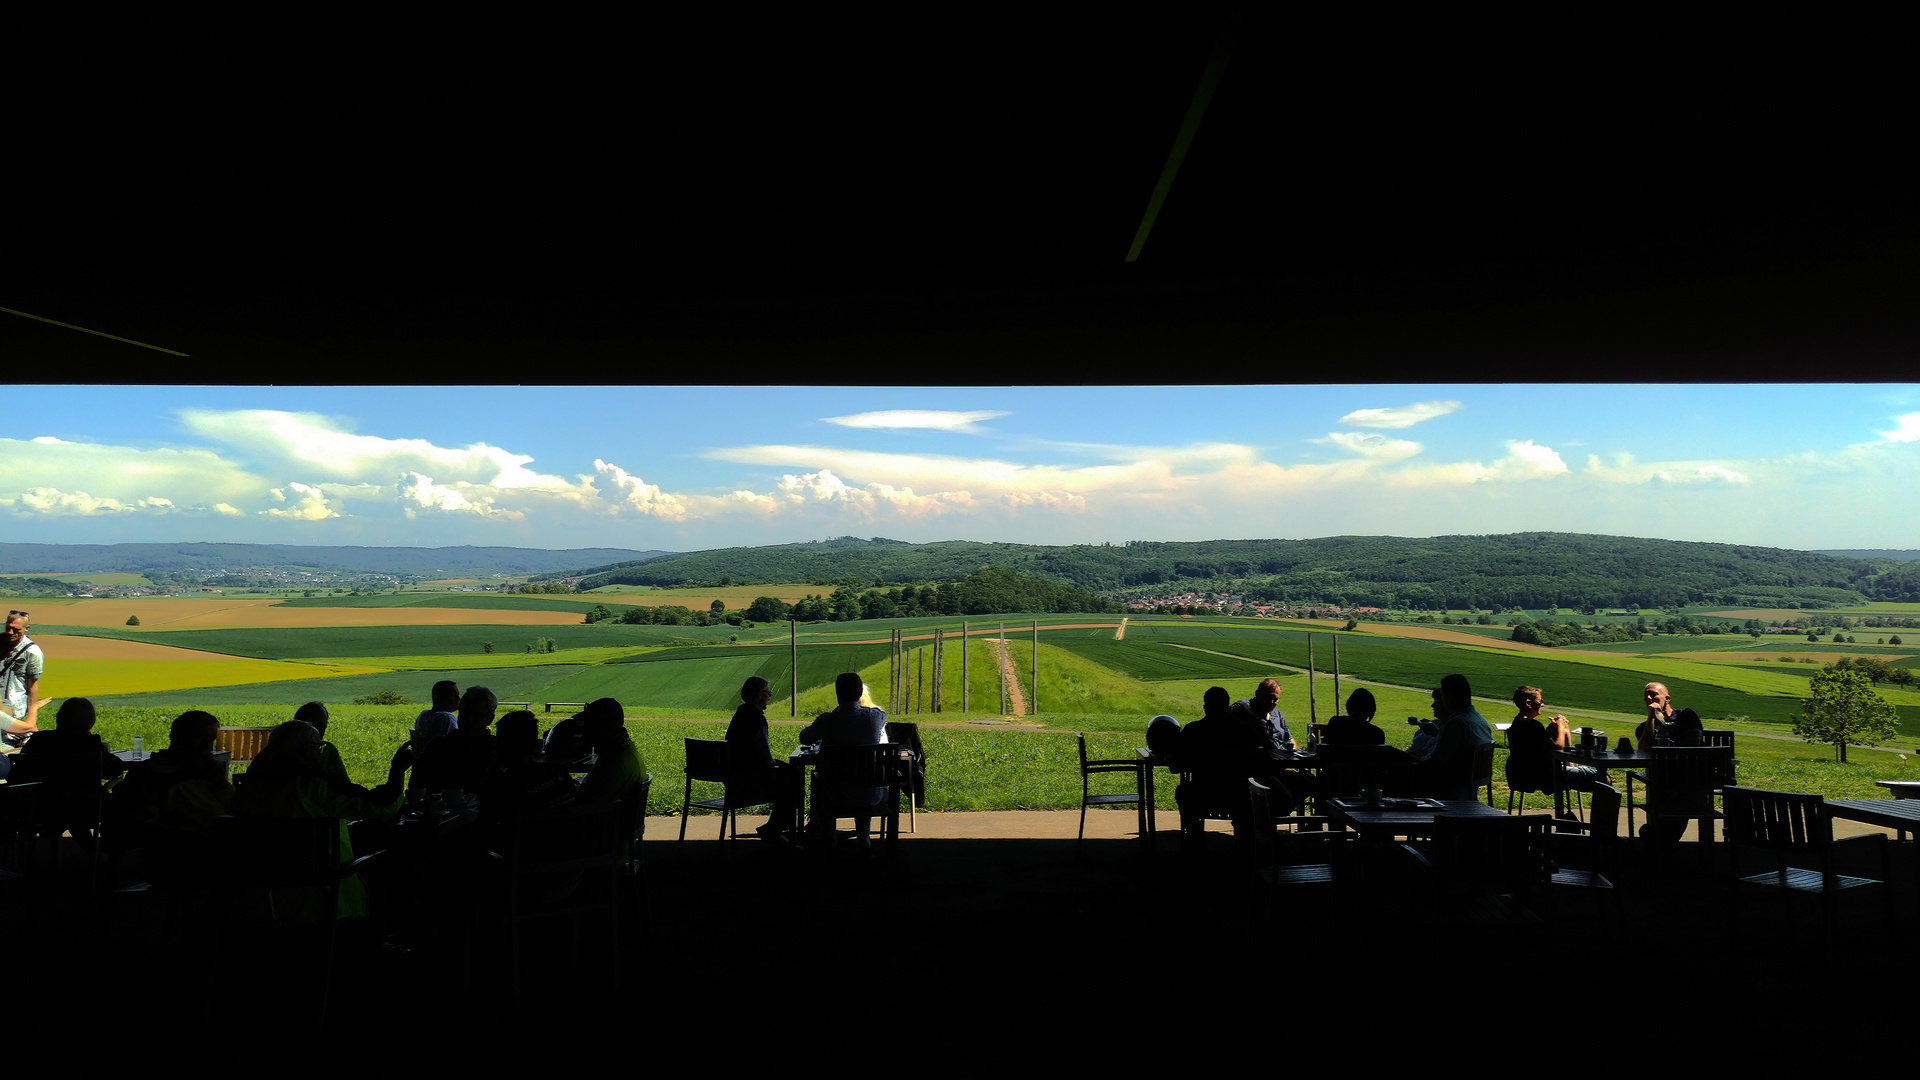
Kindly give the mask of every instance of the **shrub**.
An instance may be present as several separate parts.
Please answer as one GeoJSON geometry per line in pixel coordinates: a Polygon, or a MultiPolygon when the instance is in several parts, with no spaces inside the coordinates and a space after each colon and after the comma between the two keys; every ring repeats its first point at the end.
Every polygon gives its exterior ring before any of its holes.
{"type": "Polygon", "coordinates": [[[131,615],[126,621],[125,625],[132,626],[138,626],[141,624],[138,615],[131,615]]]}
{"type": "Polygon", "coordinates": [[[408,705],[413,704],[412,700],[395,690],[388,689],[355,698],[354,705],[408,705]]]}

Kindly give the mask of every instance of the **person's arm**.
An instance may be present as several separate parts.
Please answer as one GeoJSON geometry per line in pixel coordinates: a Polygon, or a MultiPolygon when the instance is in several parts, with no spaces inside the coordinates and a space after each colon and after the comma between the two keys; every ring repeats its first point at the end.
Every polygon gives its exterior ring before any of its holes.
{"type": "Polygon", "coordinates": [[[27,714],[23,721],[27,730],[37,730],[37,716],[40,708],[52,699],[38,699],[37,694],[40,678],[39,672],[31,672],[26,675],[25,682],[26,696],[28,701],[27,714]]]}

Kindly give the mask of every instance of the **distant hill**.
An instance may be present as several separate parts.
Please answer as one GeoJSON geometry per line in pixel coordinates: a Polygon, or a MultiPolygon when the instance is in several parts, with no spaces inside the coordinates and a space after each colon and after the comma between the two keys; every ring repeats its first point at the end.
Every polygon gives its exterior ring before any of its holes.
{"type": "Polygon", "coordinates": [[[1902,562],[1920,560],[1920,549],[1821,549],[1815,553],[1836,556],[1869,559],[1881,559],[1902,562]]]}
{"type": "Polygon", "coordinates": [[[0,543],[0,573],[48,574],[86,572],[188,572],[211,573],[257,567],[288,566],[334,571],[417,575],[468,576],[563,574],[612,562],[633,562],[674,554],[670,552],[603,548],[553,550],[509,547],[380,547],[210,543],[81,545],[0,543]]]}
{"type": "Polygon", "coordinates": [[[925,582],[962,579],[984,565],[995,565],[1112,597],[1164,596],[1188,590],[1232,591],[1252,601],[1287,601],[1409,608],[1665,607],[1696,603],[1773,607],[1854,604],[1870,599],[1920,600],[1920,566],[1786,549],[1579,534],[1525,533],[1501,535],[1418,538],[1348,536],[1307,540],[1235,540],[1058,546],[951,541],[925,544],[850,537],[807,543],[691,552],[593,568],[581,587],[620,583],[663,586],[717,583],[723,576],[737,583],[866,581],[925,582]]]}

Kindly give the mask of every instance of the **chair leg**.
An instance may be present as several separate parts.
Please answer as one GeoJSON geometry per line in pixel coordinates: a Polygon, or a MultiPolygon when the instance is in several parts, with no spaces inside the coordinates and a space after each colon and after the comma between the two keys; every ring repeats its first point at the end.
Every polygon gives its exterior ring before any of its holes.
{"type": "Polygon", "coordinates": [[[1080,813],[1080,820],[1079,831],[1076,844],[1076,861],[1079,857],[1084,844],[1084,831],[1086,811],[1086,805],[1083,798],[1083,803],[1080,813]]]}

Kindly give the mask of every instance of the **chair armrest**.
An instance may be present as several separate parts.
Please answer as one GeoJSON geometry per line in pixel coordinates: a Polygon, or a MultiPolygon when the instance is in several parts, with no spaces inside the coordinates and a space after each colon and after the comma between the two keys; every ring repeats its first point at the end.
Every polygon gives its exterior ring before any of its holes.
{"type": "Polygon", "coordinates": [[[1627,775],[1629,778],[1637,780],[1644,784],[1648,782],[1645,775],[1636,771],[1628,770],[1627,775]]]}
{"type": "Polygon", "coordinates": [[[1134,760],[1110,759],[1099,759],[1085,762],[1087,771],[1138,771],[1141,766],[1141,762],[1134,760]]]}
{"type": "Polygon", "coordinates": [[[1890,839],[1885,833],[1875,833],[1862,834],[1854,836],[1834,839],[1832,842],[1835,847],[1845,844],[1860,842],[1877,842],[1883,845],[1890,839]]]}
{"type": "Polygon", "coordinates": [[[387,855],[388,849],[383,848],[357,857],[347,864],[340,868],[340,877],[344,878],[358,872],[363,866],[387,855]]]}
{"type": "Polygon", "coordinates": [[[1425,855],[1411,845],[1403,843],[1399,846],[1401,851],[1419,870],[1429,872],[1433,870],[1433,864],[1425,855]]]}

